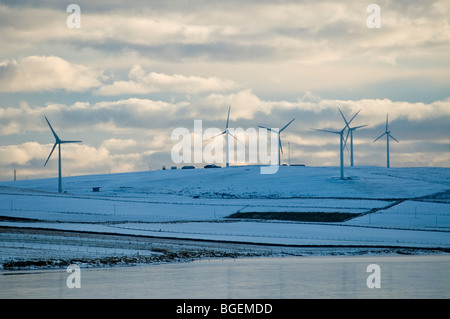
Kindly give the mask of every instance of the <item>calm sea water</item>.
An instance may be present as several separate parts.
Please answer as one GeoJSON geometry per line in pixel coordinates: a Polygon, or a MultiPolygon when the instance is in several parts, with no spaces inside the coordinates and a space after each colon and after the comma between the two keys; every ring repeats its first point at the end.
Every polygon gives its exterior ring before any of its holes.
{"type": "Polygon", "coordinates": [[[171,299],[250,298],[281,299],[306,298],[450,298],[450,256],[441,255],[421,256],[308,257],[258,258],[207,260],[185,263],[99,269],[81,268],[79,274],[81,288],[67,288],[67,278],[72,274],[62,270],[0,272],[0,298],[148,298],[155,299],[160,298],[171,299]],[[380,288],[369,288],[367,282],[370,275],[370,283],[380,283],[380,288]],[[379,266],[379,272],[368,271],[367,267],[374,264],[379,266]]]}

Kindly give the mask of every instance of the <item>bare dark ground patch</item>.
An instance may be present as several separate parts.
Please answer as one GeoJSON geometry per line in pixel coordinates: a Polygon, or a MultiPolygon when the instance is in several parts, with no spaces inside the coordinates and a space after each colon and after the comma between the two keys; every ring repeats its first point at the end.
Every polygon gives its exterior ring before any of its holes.
{"type": "Polygon", "coordinates": [[[226,218],[249,219],[278,220],[291,221],[316,222],[343,222],[361,215],[357,213],[336,213],[314,212],[238,212],[228,216],[226,218]]]}

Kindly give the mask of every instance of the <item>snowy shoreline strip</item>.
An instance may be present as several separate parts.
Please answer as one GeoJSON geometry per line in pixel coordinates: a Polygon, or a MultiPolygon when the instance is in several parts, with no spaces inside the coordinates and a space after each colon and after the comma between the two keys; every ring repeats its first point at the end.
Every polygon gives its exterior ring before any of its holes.
{"type": "Polygon", "coordinates": [[[206,240],[230,242],[239,242],[263,244],[296,245],[325,245],[348,246],[383,246],[429,248],[450,248],[450,237],[447,233],[428,231],[399,230],[361,227],[321,225],[293,224],[282,224],[278,225],[261,223],[237,222],[227,229],[227,225],[223,223],[215,223],[159,224],[144,224],[134,223],[115,225],[101,225],[69,223],[21,223],[1,222],[0,227],[16,227],[73,231],[130,235],[183,239],[206,240]]]}

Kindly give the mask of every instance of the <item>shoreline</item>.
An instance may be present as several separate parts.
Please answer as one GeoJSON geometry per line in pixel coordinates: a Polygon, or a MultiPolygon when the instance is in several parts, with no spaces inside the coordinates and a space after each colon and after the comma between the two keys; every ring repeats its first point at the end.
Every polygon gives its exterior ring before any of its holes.
{"type": "Polygon", "coordinates": [[[206,240],[160,237],[137,235],[109,234],[102,233],[14,227],[0,227],[0,245],[2,253],[0,260],[0,271],[63,269],[72,263],[88,268],[104,268],[186,262],[205,259],[254,257],[273,257],[296,256],[300,257],[333,256],[395,255],[436,255],[450,253],[450,249],[440,248],[430,248],[379,246],[287,245],[235,242],[215,240],[206,240]]]}

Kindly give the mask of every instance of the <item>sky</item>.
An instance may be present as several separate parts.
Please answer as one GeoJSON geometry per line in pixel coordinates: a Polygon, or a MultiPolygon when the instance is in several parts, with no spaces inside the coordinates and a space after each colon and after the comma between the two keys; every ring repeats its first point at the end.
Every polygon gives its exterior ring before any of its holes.
{"type": "MultiPolygon", "coordinates": [[[[174,163],[171,153],[178,140],[172,139],[172,132],[180,127],[194,132],[194,120],[201,120],[203,129],[216,128],[219,132],[224,130],[230,105],[230,128],[258,129],[258,125],[279,129],[295,118],[281,135],[283,149],[282,162],[312,166],[339,166],[339,136],[312,129],[341,130],[346,125],[338,109],[349,119],[359,111],[350,126],[368,125],[354,132],[354,160],[356,166],[386,166],[386,139],[374,140],[385,131],[387,114],[391,133],[399,142],[390,141],[390,167],[450,167],[450,3],[446,1],[320,1],[145,1],[141,0],[119,1],[19,1],[0,1],[0,152],[0,180],[12,180],[16,169],[17,179],[57,177],[57,151],[43,167],[55,141],[46,121],[46,116],[62,140],[79,140],[83,143],[62,144],[62,164],[63,176],[144,171],[185,165],[174,163]],[[79,14],[67,7],[71,4],[78,4],[79,14]],[[378,5],[379,11],[367,10],[371,3],[378,5]]],[[[225,146],[224,136],[203,143],[225,146]]],[[[349,147],[344,150],[345,166],[349,165],[349,147]]],[[[245,164],[234,161],[231,165],[245,164]]]]}

